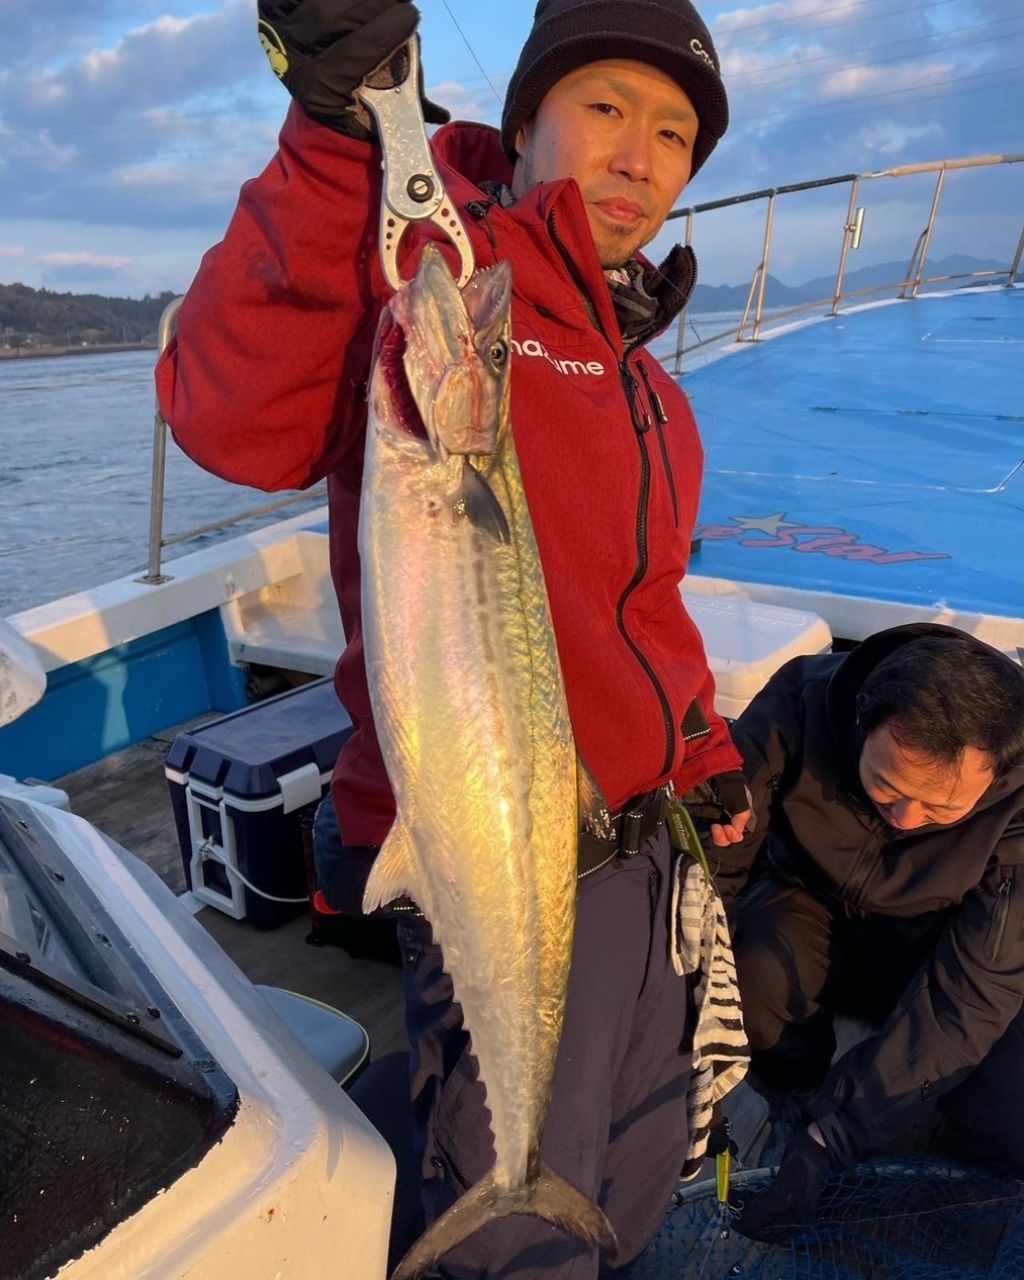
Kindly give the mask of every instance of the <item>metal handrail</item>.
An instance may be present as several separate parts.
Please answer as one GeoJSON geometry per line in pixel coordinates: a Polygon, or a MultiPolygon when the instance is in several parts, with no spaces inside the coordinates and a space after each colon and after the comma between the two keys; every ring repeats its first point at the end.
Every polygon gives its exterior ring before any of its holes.
{"type": "MultiPolygon", "coordinates": [[[[162,554],[165,549],[211,532],[216,532],[247,520],[261,517],[311,498],[326,495],[326,485],[320,485],[261,506],[250,508],[218,521],[199,526],[169,537],[163,535],[163,524],[165,501],[166,462],[168,425],[157,398],[154,415],[153,454],[152,462],[149,541],[147,573],[135,580],[145,585],[158,585],[172,580],[172,576],[162,572],[162,554]]],[[[161,315],[158,332],[158,358],[163,355],[175,334],[177,319],[184,298],[178,297],[171,301],[161,315]]]]}
{"type": "Polygon", "coordinates": [[[684,308],[679,317],[675,352],[661,358],[674,363],[673,372],[682,373],[685,353],[730,339],[737,342],[758,342],[764,318],[765,295],[774,239],[778,197],[839,185],[849,185],[850,193],[833,295],[771,312],[771,323],[805,312],[827,308],[829,317],[837,316],[843,302],[873,294],[897,291],[901,299],[916,299],[923,285],[933,285],[955,280],[1003,278],[1008,287],[1015,283],[1024,261],[1024,228],[1009,268],[948,275],[925,276],[927,260],[936,225],[947,174],[953,170],[983,168],[1024,162],[1024,152],[1015,154],[956,158],[857,174],[846,174],[756,191],[671,211],[669,219],[685,218],[685,243],[692,246],[696,216],[752,202],[767,201],[761,258],[753,272],[745,307],[740,322],[686,346],[688,308],[684,308]],[[850,250],[860,248],[865,220],[865,208],[858,204],[862,184],[884,178],[899,178],[930,173],[938,174],[925,227],[918,236],[903,280],[848,291],[844,286],[850,250]],[[747,331],[753,309],[753,322],[749,336],[747,331]]]}
{"type": "MultiPolygon", "coordinates": [[[[698,340],[688,349],[685,344],[687,307],[680,313],[676,351],[662,359],[674,361],[674,373],[680,373],[685,352],[728,340],[758,342],[764,319],[767,280],[774,238],[777,197],[848,184],[850,195],[833,295],[770,313],[771,322],[827,307],[829,317],[837,316],[842,302],[899,289],[901,298],[916,297],[922,285],[1005,276],[1008,287],[1014,284],[1024,261],[1024,227],[1008,270],[993,270],[927,277],[924,273],[948,171],[1024,162],[1024,152],[1005,155],[956,158],[858,174],[844,174],[750,192],[672,211],[668,220],[685,218],[685,243],[692,246],[696,215],[764,200],[768,201],[761,258],[753,275],[741,322],[698,340]],[[843,289],[849,252],[860,247],[865,211],[857,203],[862,183],[883,178],[899,178],[933,172],[938,174],[927,223],[918,237],[904,280],[853,290],[843,289]],[[745,336],[752,308],[754,316],[750,337],[745,336]]],[[[154,585],[170,580],[162,571],[162,553],[167,547],[265,515],[327,492],[324,485],[167,538],[163,534],[167,432],[168,425],[157,403],[154,424],[148,571],[136,581],[154,585]]],[[[161,356],[173,338],[182,298],[175,298],[161,315],[158,346],[161,356]]]]}

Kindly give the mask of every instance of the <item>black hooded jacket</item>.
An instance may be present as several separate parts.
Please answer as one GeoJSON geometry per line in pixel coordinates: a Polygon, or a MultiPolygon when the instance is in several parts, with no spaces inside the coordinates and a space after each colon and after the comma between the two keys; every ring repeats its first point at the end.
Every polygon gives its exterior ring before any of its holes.
{"type": "Polygon", "coordinates": [[[954,823],[900,831],[886,824],[861,787],[858,768],[862,739],[856,723],[855,698],[868,672],[898,647],[926,635],[950,631],[934,624],[916,624],[880,632],[847,654],[803,657],[783,666],[733,727],[754,800],[756,827],[743,844],[715,852],[721,860],[715,879],[727,900],[740,889],[759,854],[777,877],[807,889],[823,902],[852,917],[875,914],[910,919],[938,912],[942,923],[933,954],[907,986],[895,1009],[878,1032],[852,1049],[834,1067],[814,1110],[835,1154],[847,1159],[899,1133],[923,1099],[935,1100],[961,1082],[985,1057],[1024,1004],[1024,764],[998,777],[971,812],[954,823]]]}

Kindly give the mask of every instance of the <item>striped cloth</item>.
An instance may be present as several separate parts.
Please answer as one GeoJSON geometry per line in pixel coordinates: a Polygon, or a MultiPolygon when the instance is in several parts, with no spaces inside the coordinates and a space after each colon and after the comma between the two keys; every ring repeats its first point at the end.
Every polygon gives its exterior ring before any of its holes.
{"type": "Polygon", "coordinates": [[[689,1143],[681,1179],[690,1180],[699,1173],[706,1153],[714,1106],[742,1081],[749,1066],[749,1049],[744,1030],[730,935],[722,902],[703,866],[687,855],[676,857],[673,878],[670,943],[674,967],[680,975],[695,977],[693,993],[696,1009],[691,1078],[687,1096],[689,1143]]]}

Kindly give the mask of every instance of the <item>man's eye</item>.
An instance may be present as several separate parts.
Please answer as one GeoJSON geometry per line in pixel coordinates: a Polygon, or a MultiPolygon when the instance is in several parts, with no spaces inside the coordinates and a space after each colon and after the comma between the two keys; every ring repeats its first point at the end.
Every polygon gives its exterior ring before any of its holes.
{"type": "Polygon", "coordinates": [[[662,135],[674,144],[685,148],[689,148],[689,142],[684,136],[673,130],[666,129],[662,131],[662,135]]]}
{"type": "Polygon", "coordinates": [[[611,115],[616,114],[618,110],[614,105],[603,102],[591,103],[591,109],[605,115],[611,115]]]}

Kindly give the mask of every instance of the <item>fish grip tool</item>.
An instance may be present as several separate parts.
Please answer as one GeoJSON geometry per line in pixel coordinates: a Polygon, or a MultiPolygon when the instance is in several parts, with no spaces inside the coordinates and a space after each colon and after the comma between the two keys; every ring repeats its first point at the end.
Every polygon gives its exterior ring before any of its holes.
{"type": "Polygon", "coordinates": [[[380,217],[379,247],[384,276],[389,286],[397,291],[404,283],[398,267],[399,245],[409,225],[430,221],[453,243],[460,257],[458,285],[463,288],[475,270],[474,254],[465,228],[446,191],[431,155],[420,98],[420,57],[417,37],[413,37],[384,63],[355,92],[374,119],[381,148],[384,179],[380,217]]]}

